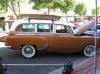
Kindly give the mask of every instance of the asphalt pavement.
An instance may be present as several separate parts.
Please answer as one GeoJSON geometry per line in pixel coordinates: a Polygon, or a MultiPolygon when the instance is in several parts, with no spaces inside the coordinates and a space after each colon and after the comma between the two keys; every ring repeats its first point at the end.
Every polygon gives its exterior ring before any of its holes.
{"type": "Polygon", "coordinates": [[[0,55],[3,59],[3,63],[4,65],[7,64],[7,70],[6,74],[49,74],[57,70],[62,68],[64,65],[69,59],[73,61],[74,62],[74,66],[75,65],[84,60],[85,59],[87,58],[80,54],[69,54],[65,53],[67,54],[60,53],[62,54],[54,53],[44,53],[36,56],[36,57],[29,59],[27,59],[22,56],[20,51],[17,51],[5,48],[4,43],[1,43],[0,46],[0,55]]]}

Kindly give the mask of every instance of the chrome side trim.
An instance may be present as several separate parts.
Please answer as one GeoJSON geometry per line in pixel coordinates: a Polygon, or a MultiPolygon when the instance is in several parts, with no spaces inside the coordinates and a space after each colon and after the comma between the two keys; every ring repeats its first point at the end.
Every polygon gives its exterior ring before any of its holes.
{"type": "Polygon", "coordinates": [[[48,44],[45,44],[43,48],[36,49],[39,51],[42,51],[47,49],[48,48],[48,44]]]}

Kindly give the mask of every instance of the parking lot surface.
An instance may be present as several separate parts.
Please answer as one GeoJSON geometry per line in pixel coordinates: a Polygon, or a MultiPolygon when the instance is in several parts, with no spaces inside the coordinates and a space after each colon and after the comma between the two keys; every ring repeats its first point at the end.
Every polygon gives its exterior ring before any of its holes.
{"type": "Polygon", "coordinates": [[[0,55],[3,59],[3,62],[2,62],[4,65],[7,64],[7,70],[6,74],[48,74],[55,70],[60,68],[64,66],[64,65],[68,60],[72,60],[74,64],[75,65],[79,63],[80,62],[81,62],[87,58],[82,55],[78,53],[73,54],[61,53],[43,53],[41,54],[36,56],[36,57],[29,59],[27,59],[22,56],[20,51],[17,51],[5,48],[2,43],[2,47],[0,44],[1,48],[0,46],[0,55]]]}

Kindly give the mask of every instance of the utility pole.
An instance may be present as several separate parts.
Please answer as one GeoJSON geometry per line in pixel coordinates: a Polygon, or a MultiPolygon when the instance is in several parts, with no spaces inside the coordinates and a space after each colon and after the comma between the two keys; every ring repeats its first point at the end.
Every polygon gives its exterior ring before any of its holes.
{"type": "Polygon", "coordinates": [[[95,6],[96,10],[95,21],[96,19],[95,24],[95,41],[94,39],[95,43],[95,47],[94,60],[94,74],[96,74],[96,70],[97,58],[97,47],[96,49],[97,42],[96,44],[97,40],[96,38],[97,34],[96,30],[97,20],[97,0],[95,0],[95,6]]]}

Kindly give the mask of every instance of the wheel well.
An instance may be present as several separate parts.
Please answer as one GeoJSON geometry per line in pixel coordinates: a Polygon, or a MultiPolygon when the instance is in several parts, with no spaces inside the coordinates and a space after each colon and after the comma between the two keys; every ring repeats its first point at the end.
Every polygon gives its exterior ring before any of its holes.
{"type": "MultiPolygon", "coordinates": [[[[33,46],[36,49],[37,47],[35,45],[30,45],[33,46]]],[[[21,48],[26,45],[21,45],[21,48]]],[[[27,44],[26,44],[27,45],[27,44]]]]}
{"type": "Polygon", "coordinates": [[[88,44],[84,46],[82,50],[83,52],[84,50],[84,48],[90,45],[95,46],[94,44],[88,44]]]}

